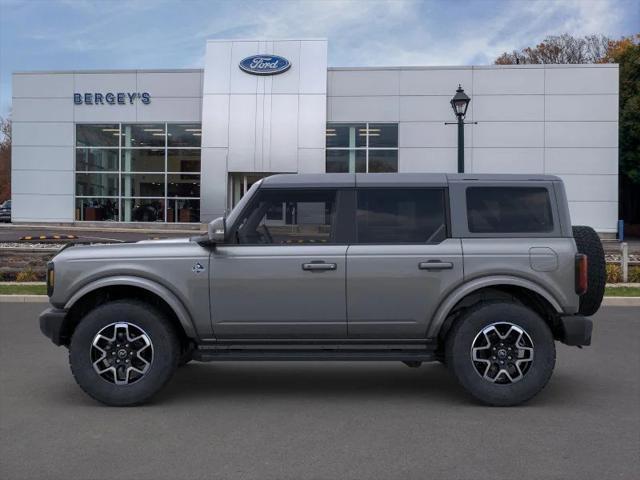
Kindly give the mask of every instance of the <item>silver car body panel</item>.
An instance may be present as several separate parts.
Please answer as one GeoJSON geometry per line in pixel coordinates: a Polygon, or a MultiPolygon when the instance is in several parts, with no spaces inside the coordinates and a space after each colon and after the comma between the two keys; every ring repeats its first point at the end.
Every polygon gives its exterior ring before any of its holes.
{"type": "Polygon", "coordinates": [[[171,306],[175,306],[174,310],[186,330],[197,332],[199,337],[211,337],[212,333],[209,318],[209,295],[208,272],[194,272],[193,267],[198,263],[208,271],[210,250],[186,239],[180,241],[172,240],[168,241],[160,240],[147,242],[84,246],[78,246],[66,249],[54,258],[56,283],[50,302],[58,308],[71,308],[76,301],[95,289],[119,284],[115,279],[122,279],[124,285],[140,287],[157,294],[171,306]]]}
{"type": "Polygon", "coordinates": [[[347,254],[347,305],[349,338],[421,338],[425,336],[429,322],[441,299],[463,281],[463,259],[460,239],[447,239],[441,243],[433,245],[412,244],[402,245],[350,245],[347,254]]]}
{"type": "Polygon", "coordinates": [[[347,334],[345,287],[346,257],[347,245],[224,245],[216,247],[212,255],[211,282],[212,328],[217,338],[281,338],[285,337],[304,338],[345,338],[347,334]],[[315,262],[335,265],[335,269],[322,271],[304,270],[303,265],[315,262]]]}

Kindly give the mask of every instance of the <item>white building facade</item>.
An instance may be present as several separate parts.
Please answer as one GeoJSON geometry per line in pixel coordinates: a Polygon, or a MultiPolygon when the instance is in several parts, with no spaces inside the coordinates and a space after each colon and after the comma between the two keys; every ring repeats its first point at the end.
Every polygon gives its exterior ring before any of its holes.
{"type": "Polygon", "coordinates": [[[328,68],[326,39],[305,39],[301,40],[209,40],[203,70],[78,71],[14,73],[13,80],[12,212],[13,222],[99,222],[116,225],[126,222],[188,223],[205,222],[228,211],[255,180],[274,173],[373,172],[457,172],[457,126],[444,124],[455,120],[449,101],[460,83],[471,99],[465,125],[465,171],[471,173],[541,173],[558,175],[565,181],[573,224],[589,224],[602,233],[615,233],[618,213],[618,65],[538,65],[434,67],[364,67],[328,68]]]}

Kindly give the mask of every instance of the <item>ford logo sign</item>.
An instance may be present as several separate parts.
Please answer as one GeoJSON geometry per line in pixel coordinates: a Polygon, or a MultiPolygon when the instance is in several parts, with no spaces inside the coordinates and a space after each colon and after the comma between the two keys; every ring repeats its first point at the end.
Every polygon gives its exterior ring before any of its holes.
{"type": "Polygon", "coordinates": [[[240,69],[250,74],[259,75],[273,75],[282,73],[288,70],[292,66],[286,58],[275,55],[253,55],[242,60],[239,64],[240,69]]]}

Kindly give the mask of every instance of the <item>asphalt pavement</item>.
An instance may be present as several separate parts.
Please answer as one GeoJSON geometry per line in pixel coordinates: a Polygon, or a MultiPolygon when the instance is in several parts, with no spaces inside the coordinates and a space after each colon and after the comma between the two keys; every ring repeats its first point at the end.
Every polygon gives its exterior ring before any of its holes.
{"type": "Polygon", "coordinates": [[[168,387],[147,406],[131,408],[106,408],[86,396],[74,382],[68,368],[66,349],[56,347],[40,334],[36,319],[44,304],[0,303],[0,479],[55,479],[369,479],[637,479],[640,471],[640,307],[603,308],[595,318],[593,346],[581,350],[559,344],[556,370],[547,388],[527,405],[513,408],[487,408],[472,401],[439,364],[428,364],[413,370],[399,363],[230,363],[192,364],[180,369],[168,387]]]}

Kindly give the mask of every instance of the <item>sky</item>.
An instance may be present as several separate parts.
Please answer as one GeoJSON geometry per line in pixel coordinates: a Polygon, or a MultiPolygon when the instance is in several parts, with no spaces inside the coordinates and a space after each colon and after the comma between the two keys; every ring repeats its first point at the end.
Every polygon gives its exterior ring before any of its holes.
{"type": "Polygon", "coordinates": [[[329,66],[355,66],[466,65],[489,64],[503,52],[534,45],[548,35],[567,33],[575,35],[604,34],[612,38],[640,33],[640,0],[298,0],[265,1],[255,0],[0,0],[0,115],[7,116],[11,105],[11,72],[18,71],[93,69],[202,68],[206,38],[327,38],[329,42],[329,66]]]}

